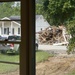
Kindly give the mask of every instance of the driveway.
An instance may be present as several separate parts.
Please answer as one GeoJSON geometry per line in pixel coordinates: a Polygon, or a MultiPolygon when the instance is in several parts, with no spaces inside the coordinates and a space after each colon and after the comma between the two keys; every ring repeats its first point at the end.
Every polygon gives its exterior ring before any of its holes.
{"type": "Polygon", "coordinates": [[[67,46],[61,46],[49,45],[39,45],[38,49],[41,50],[42,50],[55,53],[66,53],[67,49],[67,46]]]}

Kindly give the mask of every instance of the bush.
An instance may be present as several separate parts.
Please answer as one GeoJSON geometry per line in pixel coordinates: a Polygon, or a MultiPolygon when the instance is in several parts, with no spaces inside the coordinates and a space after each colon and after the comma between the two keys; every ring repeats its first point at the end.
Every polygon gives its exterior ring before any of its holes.
{"type": "Polygon", "coordinates": [[[68,32],[71,36],[70,41],[69,39],[69,44],[67,48],[68,48],[68,52],[67,50],[68,54],[69,54],[74,52],[75,48],[75,20],[73,20],[69,22],[67,26],[68,30],[68,32]]]}

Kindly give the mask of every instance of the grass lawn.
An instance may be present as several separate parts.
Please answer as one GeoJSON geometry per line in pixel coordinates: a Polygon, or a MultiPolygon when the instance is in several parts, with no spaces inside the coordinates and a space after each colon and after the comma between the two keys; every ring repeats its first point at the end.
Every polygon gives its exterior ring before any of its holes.
{"type": "MultiPolygon", "coordinates": [[[[0,63],[0,73],[4,73],[12,71],[15,71],[18,67],[19,69],[19,65],[9,64],[4,63],[0,63]]],[[[4,61],[15,62],[19,62],[19,55],[6,55],[0,54],[0,61],[4,61]]]]}
{"type": "Polygon", "coordinates": [[[48,59],[48,57],[50,57],[54,56],[54,55],[44,51],[40,50],[38,51],[36,51],[36,63],[39,62],[40,62],[44,61],[48,59]]]}
{"type": "Polygon", "coordinates": [[[72,72],[66,75],[75,75],[75,71],[72,72]]]}
{"type": "MultiPolygon", "coordinates": [[[[0,63],[0,74],[3,73],[14,71],[18,68],[19,68],[19,65],[10,64],[0,63]]],[[[48,59],[48,57],[49,57],[54,55],[47,52],[41,51],[42,50],[36,52],[36,62],[39,62],[44,61],[48,59]]],[[[6,55],[0,54],[0,61],[4,61],[15,62],[19,62],[19,55],[6,55]]]]}

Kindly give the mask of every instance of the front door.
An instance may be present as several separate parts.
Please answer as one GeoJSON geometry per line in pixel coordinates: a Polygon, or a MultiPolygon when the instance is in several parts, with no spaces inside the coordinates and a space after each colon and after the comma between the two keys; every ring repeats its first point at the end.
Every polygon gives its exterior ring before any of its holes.
{"type": "Polygon", "coordinates": [[[7,35],[9,35],[9,28],[7,28],[7,35]]]}

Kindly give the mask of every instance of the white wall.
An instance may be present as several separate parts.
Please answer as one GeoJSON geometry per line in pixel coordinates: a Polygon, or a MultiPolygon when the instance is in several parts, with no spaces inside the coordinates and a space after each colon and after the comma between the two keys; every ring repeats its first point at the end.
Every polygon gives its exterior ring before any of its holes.
{"type": "Polygon", "coordinates": [[[1,26],[0,28],[0,36],[1,34],[1,26]]]}
{"type": "Polygon", "coordinates": [[[39,32],[41,29],[42,27],[42,31],[43,30],[48,27],[50,26],[48,22],[46,21],[42,15],[40,15],[36,20],[35,24],[36,22],[35,30],[36,28],[36,32],[39,32]]]}
{"type": "MultiPolygon", "coordinates": [[[[13,22],[12,23],[12,28],[14,28],[14,34],[17,35],[18,35],[18,28],[21,26],[13,22]]],[[[9,28],[9,33],[10,31],[9,35],[12,35],[11,30],[11,22],[4,22],[4,28],[9,28]]],[[[0,35],[3,35],[3,34],[1,34],[1,30],[2,24],[0,21],[0,35]]],[[[4,36],[5,35],[7,34],[4,34],[4,36]]],[[[21,34],[20,33],[20,35],[21,35],[21,34]]]]}
{"type": "Polygon", "coordinates": [[[14,34],[17,35],[18,35],[18,29],[20,26],[14,23],[13,22],[14,34]]]}

